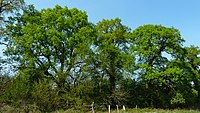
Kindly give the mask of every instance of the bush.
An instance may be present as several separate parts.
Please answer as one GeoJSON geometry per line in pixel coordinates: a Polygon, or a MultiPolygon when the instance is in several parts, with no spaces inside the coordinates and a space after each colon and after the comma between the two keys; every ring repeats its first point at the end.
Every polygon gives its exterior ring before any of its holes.
{"type": "Polygon", "coordinates": [[[175,107],[179,107],[183,104],[185,104],[185,100],[182,95],[183,94],[177,93],[176,94],[173,98],[172,97],[171,104],[175,107]]]}
{"type": "Polygon", "coordinates": [[[12,103],[12,105],[17,105],[22,106],[22,103],[24,107],[24,104],[28,104],[29,98],[30,100],[31,88],[31,83],[29,82],[27,77],[25,76],[16,76],[14,77],[13,77],[6,89],[2,95],[2,96],[1,100],[6,103],[12,103]]]}

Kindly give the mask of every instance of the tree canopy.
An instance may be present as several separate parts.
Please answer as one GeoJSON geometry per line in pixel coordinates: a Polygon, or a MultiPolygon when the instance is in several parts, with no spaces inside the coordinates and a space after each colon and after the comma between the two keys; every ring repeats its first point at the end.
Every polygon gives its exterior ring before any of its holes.
{"type": "MultiPolygon", "coordinates": [[[[123,24],[120,18],[110,19],[104,19],[95,24],[89,22],[86,12],[79,10],[75,8],[71,9],[57,5],[53,8],[49,8],[40,10],[36,10],[32,4],[23,8],[23,11],[17,13],[6,21],[4,30],[1,31],[2,35],[2,44],[7,46],[3,52],[6,57],[5,62],[11,65],[15,68],[14,77],[2,77],[0,84],[2,88],[0,95],[0,103],[4,103],[20,107],[33,107],[38,110],[44,112],[51,112],[60,109],[83,109],[83,106],[90,104],[94,102],[97,109],[101,109],[106,108],[109,104],[112,107],[125,105],[129,107],[133,107],[138,106],[142,108],[146,107],[159,108],[199,108],[200,98],[199,100],[200,84],[200,50],[198,46],[183,47],[185,41],[181,36],[179,30],[173,27],[167,27],[160,25],[153,25],[151,24],[140,26],[134,30],[123,24]],[[17,95],[20,95],[20,99],[17,95]]],[[[8,12],[17,9],[23,1],[1,1],[0,11],[8,12]],[[15,2],[17,6],[12,6],[15,2]],[[9,3],[10,6],[5,5],[9,3]]]]}
{"type": "Polygon", "coordinates": [[[5,52],[5,54],[13,57],[11,58],[19,62],[18,69],[28,71],[28,73],[38,71],[34,74],[37,74],[33,77],[38,80],[43,72],[44,76],[51,78],[56,81],[61,88],[64,84],[67,81],[66,78],[72,79],[73,82],[76,78],[76,73],[84,66],[86,62],[87,56],[90,52],[90,42],[93,34],[92,24],[87,21],[87,15],[83,12],[77,9],[68,9],[67,7],[61,8],[63,7],[57,6],[52,9],[47,9],[40,12],[36,10],[31,6],[25,10],[23,15],[19,15],[17,18],[12,18],[10,22],[7,26],[7,30],[8,34],[5,39],[9,46],[5,52]],[[14,21],[18,20],[19,22],[15,24],[14,21]]]}
{"type": "Polygon", "coordinates": [[[1,17],[4,13],[13,12],[15,10],[19,10],[24,3],[24,0],[0,0],[0,15],[1,17]]]}

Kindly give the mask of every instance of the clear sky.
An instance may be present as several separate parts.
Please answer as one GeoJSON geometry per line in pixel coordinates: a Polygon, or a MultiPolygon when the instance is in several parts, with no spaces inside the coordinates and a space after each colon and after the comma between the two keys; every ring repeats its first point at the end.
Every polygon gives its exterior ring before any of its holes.
{"type": "Polygon", "coordinates": [[[70,8],[77,8],[86,12],[88,16],[90,22],[95,23],[104,19],[113,19],[117,17],[121,19],[123,23],[133,29],[133,30],[139,26],[147,24],[160,24],[167,27],[174,27],[180,30],[182,36],[186,41],[184,45],[187,46],[191,45],[195,45],[200,47],[200,0],[24,0],[28,4],[33,4],[39,10],[45,8],[53,8],[57,4],[62,6],[66,6],[70,8]]]}
{"type": "Polygon", "coordinates": [[[28,4],[34,4],[37,10],[38,9],[39,10],[43,8],[51,8],[55,6],[57,4],[63,6],[67,6],[70,8],[77,8],[84,11],[88,14],[89,21],[95,23],[102,20],[103,19],[113,19],[117,17],[121,19],[123,23],[133,29],[133,30],[139,26],[146,24],[160,24],[167,27],[172,27],[172,26],[180,30],[182,36],[186,41],[184,45],[186,46],[193,45],[200,46],[200,0],[26,0],[24,1],[28,4]]]}

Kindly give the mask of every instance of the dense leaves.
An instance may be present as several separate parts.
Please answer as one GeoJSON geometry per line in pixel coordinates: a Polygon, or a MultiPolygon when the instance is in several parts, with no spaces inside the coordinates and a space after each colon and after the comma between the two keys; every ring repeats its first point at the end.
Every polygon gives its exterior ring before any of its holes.
{"type": "Polygon", "coordinates": [[[87,16],[84,12],[74,9],[69,10],[67,7],[63,8],[57,5],[54,9],[47,9],[40,12],[36,10],[31,5],[28,9],[24,10],[24,14],[19,16],[15,18],[11,18],[10,21],[11,23],[7,25],[7,32],[8,34],[5,39],[9,46],[5,52],[5,54],[11,56],[14,60],[19,62],[18,68],[28,73],[36,72],[36,74],[33,74],[34,78],[38,80],[41,76],[48,77],[52,79],[56,82],[59,87],[64,87],[65,83],[73,81],[78,78],[74,72],[76,71],[78,72],[84,65],[87,58],[88,53],[90,53],[90,43],[92,36],[93,31],[92,26],[87,20],[87,16]],[[65,79],[67,78],[71,79],[68,81],[65,79]],[[17,19],[18,23],[14,23],[17,19]],[[42,74],[38,73],[44,73],[42,74]]]}
{"type": "Polygon", "coordinates": [[[0,102],[13,106],[24,107],[28,111],[32,109],[44,112],[49,112],[60,109],[80,109],[87,112],[87,107],[94,102],[96,109],[104,110],[109,104],[113,108],[117,105],[121,106],[125,105],[129,107],[134,107],[177,108],[199,108],[200,98],[200,69],[200,50],[198,46],[183,47],[184,40],[181,36],[179,30],[174,28],[170,28],[160,25],[145,25],[132,30],[121,22],[119,18],[108,20],[104,19],[96,24],[88,23],[88,18],[86,13],[75,8],[71,9],[67,7],[62,7],[57,5],[55,8],[42,9],[41,11],[36,10],[33,6],[28,6],[23,9],[23,13],[18,13],[13,17],[9,17],[5,28],[2,32],[3,40],[3,44],[7,46],[4,52],[7,62],[15,68],[14,77],[1,76],[1,83],[0,102]]]}
{"type": "Polygon", "coordinates": [[[113,20],[104,20],[98,23],[97,23],[96,27],[97,33],[97,37],[95,42],[96,46],[95,52],[97,56],[96,62],[99,64],[98,71],[101,71],[102,76],[108,77],[109,81],[109,88],[111,95],[112,95],[110,104],[116,104],[116,101],[113,96],[115,95],[116,86],[116,82],[120,80],[123,76],[129,76],[125,74],[132,74],[128,72],[128,68],[132,63],[133,65],[133,58],[134,58],[130,53],[128,49],[130,45],[130,37],[131,39],[130,29],[122,24],[120,19],[117,18],[113,20]]]}

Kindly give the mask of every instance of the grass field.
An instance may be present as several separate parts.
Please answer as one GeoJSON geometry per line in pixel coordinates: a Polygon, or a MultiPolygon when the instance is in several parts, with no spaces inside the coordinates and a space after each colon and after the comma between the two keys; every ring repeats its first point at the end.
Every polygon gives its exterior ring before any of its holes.
{"type": "MultiPolygon", "coordinates": [[[[157,109],[151,109],[145,108],[147,109],[127,109],[126,111],[120,110],[119,113],[200,113],[200,111],[196,110],[187,110],[179,109],[171,110],[157,109]]],[[[83,111],[68,110],[66,111],[57,111],[53,113],[83,113],[83,111]]],[[[98,111],[94,113],[108,113],[108,111],[103,111],[105,112],[101,111],[98,111]]],[[[118,113],[116,110],[115,111],[111,111],[111,113],[118,113]]],[[[87,113],[92,113],[92,111],[87,111],[89,112],[84,112],[87,113]]]]}
{"type": "MultiPolygon", "coordinates": [[[[196,113],[200,113],[200,111],[196,110],[192,110],[176,109],[172,110],[156,109],[152,109],[146,108],[144,109],[126,109],[126,111],[124,111],[120,109],[119,112],[116,111],[118,110],[111,110],[111,113],[196,113]]],[[[42,113],[38,110],[34,109],[29,109],[29,110],[21,108],[16,108],[8,106],[1,106],[0,109],[0,113],[16,113],[14,112],[23,113],[42,113]]],[[[68,110],[62,110],[51,112],[54,113],[91,113],[93,112],[88,109],[88,111],[84,111],[78,110],[70,109],[68,110]]],[[[108,113],[108,111],[95,111],[95,113],[108,113]]]]}

